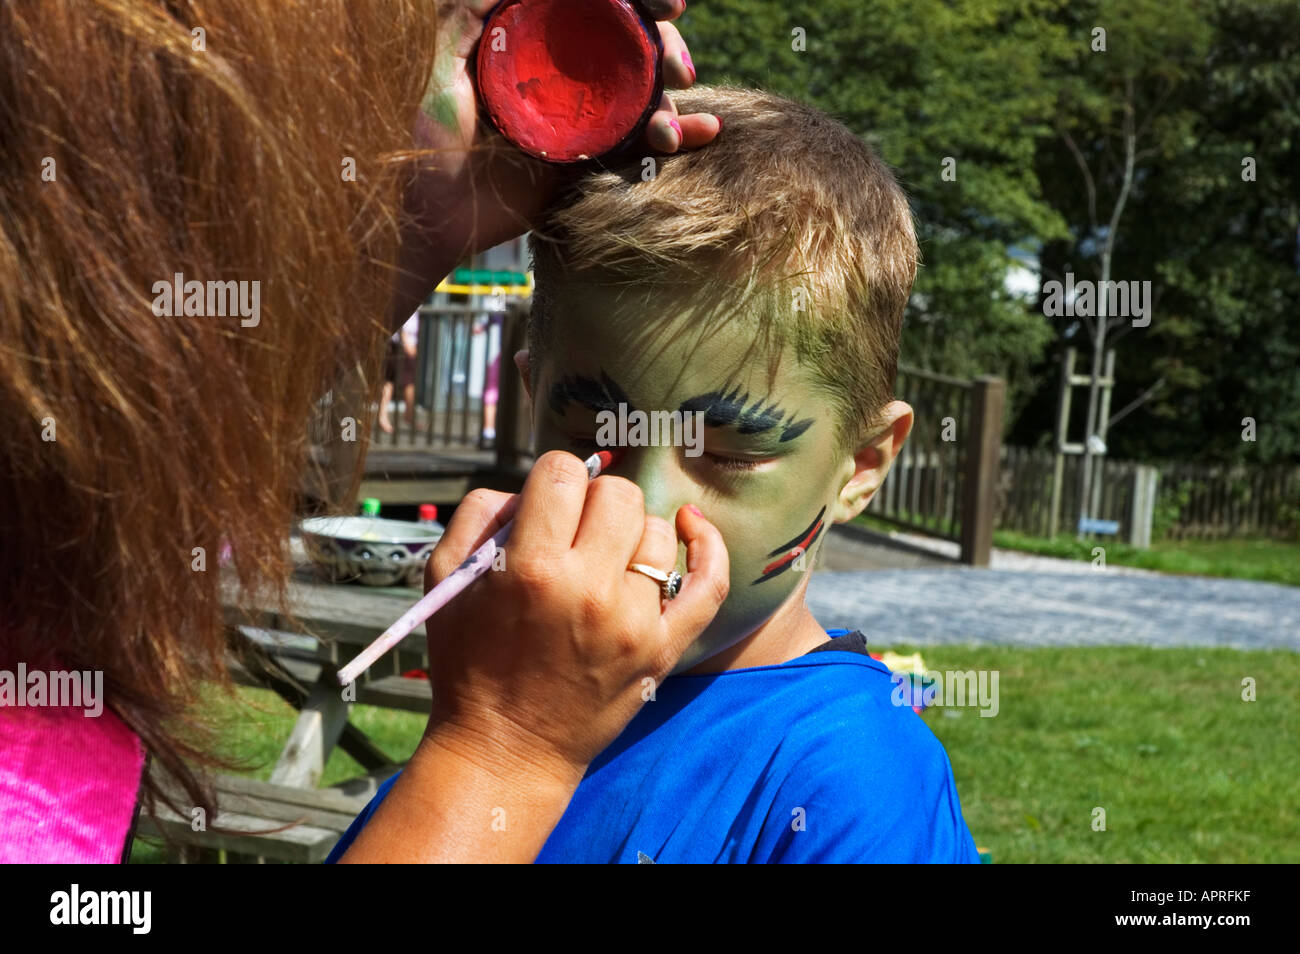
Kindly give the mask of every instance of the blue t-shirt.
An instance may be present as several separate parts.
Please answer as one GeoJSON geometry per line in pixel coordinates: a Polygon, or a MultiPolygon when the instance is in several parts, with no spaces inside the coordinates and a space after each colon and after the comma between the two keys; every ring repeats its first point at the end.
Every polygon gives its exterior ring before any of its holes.
{"type": "MultiPolygon", "coordinates": [[[[903,862],[980,863],[975,845],[963,817],[949,760],[940,742],[909,705],[895,705],[897,683],[883,664],[860,652],[816,651],[781,664],[703,675],[667,677],[618,738],[591,765],[540,854],[537,863],[702,863],[903,862]]],[[[330,853],[327,863],[337,862],[391,788],[396,776],[387,780],[330,853]]]]}

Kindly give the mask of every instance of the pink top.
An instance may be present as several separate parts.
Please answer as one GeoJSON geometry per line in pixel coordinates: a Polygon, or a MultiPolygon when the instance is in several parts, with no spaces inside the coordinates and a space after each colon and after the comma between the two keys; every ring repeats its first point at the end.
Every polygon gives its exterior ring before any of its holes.
{"type": "Polygon", "coordinates": [[[108,708],[91,718],[79,707],[22,707],[7,705],[0,708],[0,863],[119,863],[132,824],[145,752],[139,738],[108,708]]]}

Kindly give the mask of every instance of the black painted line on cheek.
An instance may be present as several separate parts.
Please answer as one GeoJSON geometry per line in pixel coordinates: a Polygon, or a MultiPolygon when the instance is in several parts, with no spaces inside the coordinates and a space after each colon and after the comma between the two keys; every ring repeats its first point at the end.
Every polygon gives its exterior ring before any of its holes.
{"type": "Polygon", "coordinates": [[[780,575],[792,567],[798,557],[807,554],[821,534],[824,528],[818,519],[808,537],[794,545],[796,547],[779,560],[769,565],[761,576],[752,582],[751,585],[759,584],[780,575]]]}
{"type": "Polygon", "coordinates": [[[799,544],[799,542],[807,537],[821,520],[825,513],[826,507],[824,506],[805,530],[796,535],[788,541],[767,554],[769,558],[777,556],[799,544]]]}

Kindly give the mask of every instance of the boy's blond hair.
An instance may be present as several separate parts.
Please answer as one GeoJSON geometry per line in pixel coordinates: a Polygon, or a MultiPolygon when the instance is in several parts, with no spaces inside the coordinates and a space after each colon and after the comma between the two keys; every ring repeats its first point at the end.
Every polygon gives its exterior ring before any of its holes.
{"type": "Polygon", "coordinates": [[[673,95],[681,113],[712,112],[724,118],[724,128],[712,146],[667,156],[631,156],[581,178],[529,239],[537,281],[528,338],[535,364],[550,340],[557,287],[572,280],[652,288],[660,304],[689,308],[700,316],[745,316],[768,344],[793,343],[800,361],[813,368],[826,393],[844,409],[837,433],[841,447],[855,447],[892,397],[903,314],[917,270],[918,250],[907,198],[886,164],[853,132],[815,108],[755,89],[699,86],[673,95]]]}

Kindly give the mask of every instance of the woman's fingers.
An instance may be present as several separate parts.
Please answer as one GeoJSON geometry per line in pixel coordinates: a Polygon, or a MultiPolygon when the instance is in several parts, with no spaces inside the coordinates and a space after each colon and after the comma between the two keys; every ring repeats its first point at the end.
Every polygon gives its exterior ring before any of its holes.
{"type": "MultiPolygon", "coordinates": [[[[669,574],[675,569],[678,552],[678,538],[672,525],[660,517],[649,515],[645,519],[644,529],[636,549],[628,563],[640,563],[669,574]]],[[[638,571],[624,570],[629,574],[628,585],[646,592],[648,600],[661,595],[663,590],[658,582],[638,571]]]]}
{"type": "Polygon", "coordinates": [[[644,497],[637,484],[620,477],[605,475],[591,482],[573,543],[573,549],[584,553],[602,553],[608,556],[590,569],[606,581],[617,580],[619,570],[631,559],[642,536],[645,519],[644,497]]]}
{"type": "Polygon", "coordinates": [[[668,604],[663,616],[668,638],[664,651],[669,668],[713,619],[729,592],[729,559],[725,544],[717,528],[692,507],[681,507],[676,516],[677,535],[687,547],[687,574],[677,598],[668,604]]]}
{"type": "Polygon", "coordinates": [[[647,126],[645,135],[648,145],[657,152],[674,153],[680,148],[699,148],[712,142],[720,132],[723,124],[720,118],[711,114],[693,114],[678,116],[674,110],[662,109],[656,112],[647,126]]]}
{"type": "Polygon", "coordinates": [[[641,5],[652,18],[660,21],[677,19],[686,9],[686,0],[641,0],[641,5]]]}
{"type": "Polygon", "coordinates": [[[664,93],[656,110],[646,126],[645,137],[648,144],[653,150],[666,153],[675,152],[683,144],[684,133],[679,121],[676,108],[669,96],[664,93]]]}
{"type": "Polygon", "coordinates": [[[667,22],[657,23],[663,46],[663,55],[662,60],[665,86],[679,90],[689,88],[696,80],[696,71],[685,42],[675,26],[667,22]]]}
{"type": "MultiPolygon", "coordinates": [[[[675,102],[666,92],[647,126],[645,137],[648,145],[654,150],[670,154],[681,148],[699,148],[711,142],[721,130],[722,122],[719,117],[705,113],[679,115],[675,102]]],[[[669,22],[659,22],[658,26],[664,46],[663,63],[665,86],[670,89],[687,89],[695,83],[696,72],[687,47],[676,27],[669,22]]]]}
{"type": "Polygon", "coordinates": [[[690,149],[702,147],[713,141],[720,132],[723,124],[720,117],[705,113],[697,113],[678,117],[678,125],[681,131],[682,138],[681,147],[690,149]]]}
{"type": "Polygon", "coordinates": [[[518,496],[480,488],[472,491],[461,501],[425,567],[424,584],[426,592],[447,576],[480,546],[490,538],[513,517],[518,505],[518,496]]]}
{"type": "Polygon", "coordinates": [[[516,523],[508,545],[512,556],[522,560],[557,561],[571,548],[578,528],[590,480],[583,461],[573,454],[561,451],[550,451],[539,457],[530,472],[521,491],[516,523]]]}

